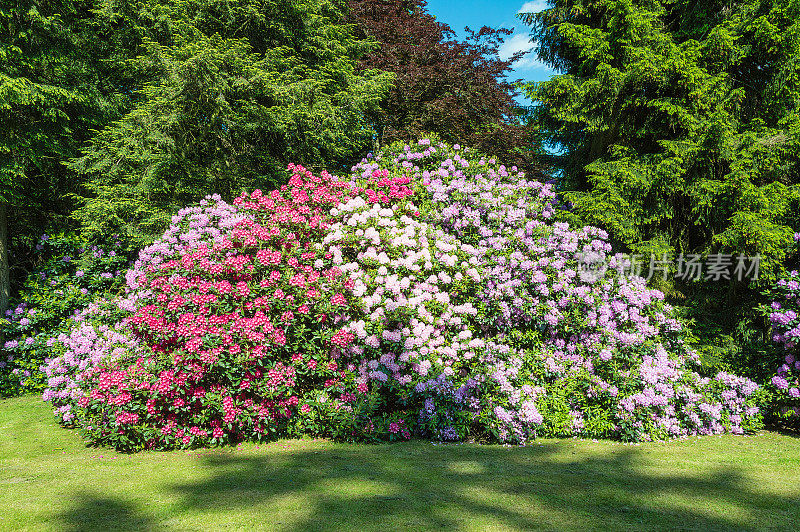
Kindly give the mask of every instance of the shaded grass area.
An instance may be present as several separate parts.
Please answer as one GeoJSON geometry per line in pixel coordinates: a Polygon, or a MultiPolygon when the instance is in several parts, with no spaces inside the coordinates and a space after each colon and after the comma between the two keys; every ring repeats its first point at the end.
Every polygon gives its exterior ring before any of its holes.
{"type": "Polygon", "coordinates": [[[329,530],[463,529],[474,530],[545,529],[575,530],[596,529],[797,529],[800,522],[800,438],[768,432],[754,437],[708,437],[668,443],[628,446],[614,443],[571,440],[543,440],[524,448],[470,445],[436,445],[420,442],[374,446],[336,444],[324,441],[296,440],[215,450],[127,455],[84,447],[77,433],[59,428],[52,420],[49,409],[34,396],[0,401],[0,530],[26,529],[93,530],[101,529],[200,530],[220,529],[329,530]]]}

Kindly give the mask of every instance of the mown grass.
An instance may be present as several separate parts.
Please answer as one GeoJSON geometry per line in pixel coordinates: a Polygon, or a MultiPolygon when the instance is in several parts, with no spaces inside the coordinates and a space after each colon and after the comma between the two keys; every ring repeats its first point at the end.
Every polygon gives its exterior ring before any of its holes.
{"type": "Polygon", "coordinates": [[[575,530],[598,529],[798,529],[800,523],[800,438],[767,432],[753,437],[705,437],[676,442],[630,446],[615,443],[572,440],[543,440],[524,448],[470,445],[436,445],[420,442],[374,446],[336,444],[324,441],[298,440],[217,450],[121,455],[107,449],[85,448],[76,432],[59,428],[52,420],[48,407],[33,396],[0,401],[0,529],[105,530],[109,529],[206,530],[230,529],[329,530],[467,529],[472,530],[543,529],[575,530]]]}

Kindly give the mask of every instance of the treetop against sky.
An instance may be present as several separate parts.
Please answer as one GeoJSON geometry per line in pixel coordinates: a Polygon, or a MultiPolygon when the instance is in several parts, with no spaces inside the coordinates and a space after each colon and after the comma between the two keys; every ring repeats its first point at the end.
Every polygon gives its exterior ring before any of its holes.
{"type": "MultiPolygon", "coordinates": [[[[517,0],[471,0],[466,2],[451,0],[428,0],[428,9],[440,22],[448,24],[459,36],[463,38],[465,25],[477,31],[481,26],[500,27],[511,29],[515,32],[506,39],[501,51],[503,60],[518,51],[531,50],[534,46],[530,41],[527,27],[515,17],[517,12],[537,12],[547,8],[547,0],[535,0],[524,2],[517,0]]],[[[548,79],[554,72],[551,68],[539,61],[536,57],[535,52],[531,51],[516,64],[513,75],[527,81],[540,81],[548,79]]]]}

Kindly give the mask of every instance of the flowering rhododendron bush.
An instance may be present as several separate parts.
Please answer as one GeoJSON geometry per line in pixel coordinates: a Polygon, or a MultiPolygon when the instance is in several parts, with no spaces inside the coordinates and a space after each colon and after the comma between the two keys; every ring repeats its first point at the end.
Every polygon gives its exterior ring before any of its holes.
{"type": "Polygon", "coordinates": [[[76,401],[79,421],[91,440],[127,449],[207,445],[253,438],[270,438],[310,419],[310,403],[318,392],[328,392],[345,403],[353,394],[343,394],[340,382],[348,377],[338,365],[330,346],[347,346],[351,337],[334,323],[348,304],[345,294],[353,284],[333,262],[333,254],[315,249],[327,226],[324,214],[348,192],[348,184],[331,181],[330,176],[315,177],[300,167],[283,191],[239,197],[231,206],[214,197],[179,213],[162,239],[144,250],[128,275],[130,315],[124,320],[134,337],[148,348],[148,355],[109,358],[82,373],[86,395],[76,401]]]}
{"type": "MultiPolygon", "coordinates": [[[[786,352],[784,362],[778,369],[771,382],[775,389],[777,397],[777,414],[782,418],[796,425],[800,422],[800,272],[793,270],[786,277],[779,280],[771,291],[774,299],[767,311],[769,319],[773,329],[773,340],[782,346],[786,352]]],[[[796,233],[795,238],[796,247],[800,247],[800,233],[796,233]]]]}
{"type": "Polygon", "coordinates": [[[479,420],[500,441],[523,442],[534,434],[600,436],[636,440],[725,432],[741,433],[756,428],[760,422],[755,382],[722,372],[709,379],[694,372],[695,355],[684,343],[685,333],[659,291],[647,289],[643,279],[618,274],[626,266],[624,257],[612,256],[606,233],[595,228],[572,229],[565,224],[551,222],[555,212],[555,195],[548,185],[526,179],[521,173],[464,149],[423,141],[413,149],[409,146],[364,161],[354,169],[362,177],[380,171],[411,177],[420,189],[414,200],[423,220],[457,238],[469,260],[462,260],[463,269],[476,264],[480,281],[473,303],[478,311],[470,331],[476,340],[463,347],[456,360],[474,360],[467,378],[478,381],[479,420]]]}
{"type": "Polygon", "coordinates": [[[470,438],[522,443],[538,435],[569,435],[643,440],[725,432],[741,433],[759,427],[756,384],[724,372],[710,378],[698,375],[681,326],[660,292],[648,289],[643,280],[617,275],[625,258],[614,256],[602,230],[553,223],[557,200],[550,187],[461,147],[424,140],[413,146],[396,145],[356,165],[347,179],[290,166],[291,180],[279,190],[242,195],[229,205],[216,196],[181,211],[161,239],[143,251],[127,275],[128,293],[114,305],[128,316],[114,326],[78,324],[60,340],[64,354],[48,363],[51,386],[45,393],[63,422],[80,426],[92,442],[124,449],[192,447],[303,434],[325,435],[347,440],[395,440],[419,436],[448,442],[470,438]]]}
{"type": "Polygon", "coordinates": [[[12,396],[33,392],[41,392],[47,385],[45,375],[40,368],[46,359],[53,356],[52,347],[58,335],[69,327],[71,316],[102,295],[120,291],[122,275],[128,264],[124,247],[117,237],[112,235],[104,245],[91,245],[75,235],[65,234],[53,236],[43,234],[34,246],[37,267],[28,274],[19,295],[18,303],[6,312],[7,324],[0,323],[0,331],[5,339],[0,345],[0,397],[12,396]]]}

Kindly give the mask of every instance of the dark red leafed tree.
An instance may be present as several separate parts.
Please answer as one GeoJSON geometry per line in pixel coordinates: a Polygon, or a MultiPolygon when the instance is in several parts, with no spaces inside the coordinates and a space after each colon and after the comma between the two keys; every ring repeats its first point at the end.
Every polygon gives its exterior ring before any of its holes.
{"type": "Polygon", "coordinates": [[[533,139],[520,120],[524,112],[514,99],[517,93],[508,73],[513,62],[522,57],[521,52],[504,61],[499,58],[498,50],[509,30],[483,27],[477,32],[467,29],[467,39],[460,41],[448,25],[440,23],[426,11],[426,0],[351,0],[349,4],[351,21],[362,36],[371,37],[380,43],[380,47],[362,59],[362,68],[374,68],[395,73],[396,82],[378,113],[370,117],[377,132],[379,144],[404,139],[413,139],[432,132],[453,143],[462,143],[502,157],[507,161],[530,170],[535,152],[531,145],[533,139]]]}

